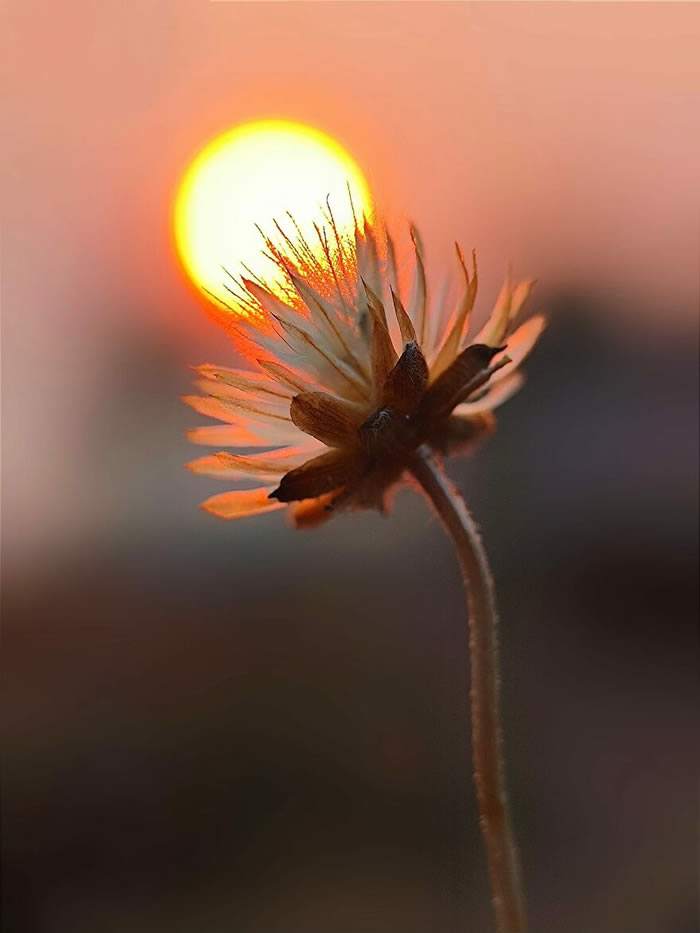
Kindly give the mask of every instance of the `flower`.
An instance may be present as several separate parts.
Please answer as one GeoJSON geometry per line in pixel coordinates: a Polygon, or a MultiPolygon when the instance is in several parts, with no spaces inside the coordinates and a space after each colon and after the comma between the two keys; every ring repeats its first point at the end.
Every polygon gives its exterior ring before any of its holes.
{"type": "Polygon", "coordinates": [[[340,234],[329,206],[316,230],[321,248],[314,250],[297,229],[293,238],[278,224],[279,244],[263,234],[267,251],[285,273],[286,286],[274,292],[256,277],[229,280],[232,303],[221,316],[239,352],[255,364],[255,369],[234,369],[208,364],[197,367],[201,395],[184,397],[195,410],[224,424],[194,428],[187,434],[193,443],[224,447],[264,449],[252,454],[223,451],[194,460],[187,467],[194,472],[232,481],[256,479],[262,486],[225,492],[207,499],[202,508],[221,518],[235,518],[290,506],[291,518],[298,527],[317,525],[339,508],[388,508],[390,494],[403,477],[418,446],[427,445],[441,456],[470,450],[494,428],[493,410],[517,391],[523,380],[517,369],[544,329],[544,317],[533,316],[513,332],[513,324],[532,289],[533,281],[505,282],[487,323],[469,340],[464,337],[477,293],[476,255],[472,254],[471,273],[458,245],[457,254],[464,281],[464,295],[451,313],[444,300],[429,305],[422,246],[416,229],[410,229],[416,257],[411,298],[406,308],[400,298],[393,242],[379,222],[355,221],[354,237],[340,234]]]}

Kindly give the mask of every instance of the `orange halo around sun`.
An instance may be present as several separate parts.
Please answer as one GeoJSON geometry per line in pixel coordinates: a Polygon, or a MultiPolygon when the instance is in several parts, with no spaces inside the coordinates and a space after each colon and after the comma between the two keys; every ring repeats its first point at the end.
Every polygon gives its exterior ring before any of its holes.
{"type": "Polygon", "coordinates": [[[233,284],[225,269],[236,278],[252,273],[267,282],[274,291],[284,275],[277,265],[264,255],[264,243],[256,225],[266,232],[274,232],[274,220],[284,223],[290,212],[308,242],[317,242],[313,224],[318,221],[321,207],[329,196],[335,220],[340,231],[352,231],[354,224],[348,189],[358,215],[372,214],[372,200],[368,184],[360,168],[347,151],[335,140],[321,131],[299,123],[282,120],[266,120],[244,124],[220,135],[202,149],[186,171],[178,189],[174,210],[174,229],[176,248],[188,277],[206,295],[212,294],[231,304],[233,299],[224,284],[233,284]]]}

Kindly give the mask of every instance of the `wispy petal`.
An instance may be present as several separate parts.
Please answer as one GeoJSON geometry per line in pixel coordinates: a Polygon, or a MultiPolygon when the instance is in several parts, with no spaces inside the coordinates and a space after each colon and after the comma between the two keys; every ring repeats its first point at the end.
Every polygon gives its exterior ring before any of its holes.
{"type": "Polygon", "coordinates": [[[433,381],[453,362],[458,352],[462,337],[476,298],[478,283],[478,276],[475,250],[472,254],[472,276],[470,277],[459,245],[455,244],[459,261],[463,272],[465,283],[465,293],[460,303],[455,320],[443,343],[439,352],[431,367],[431,377],[433,381]]]}
{"type": "Polygon", "coordinates": [[[512,301],[512,289],[509,271],[497,297],[494,307],[487,321],[475,336],[469,339],[470,343],[482,344],[490,346],[496,346],[501,344],[507,331],[512,301]]]}
{"type": "Polygon", "coordinates": [[[332,370],[333,385],[343,386],[346,392],[349,389],[361,397],[367,393],[367,380],[364,374],[338,357],[331,348],[327,346],[308,330],[306,326],[302,327],[280,319],[280,324],[284,332],[286,341],[293,352],[291,359],[296,362],[302,369],[306,369],[305,361],[309,362],[319,371],[323,372],[327,375],[332,370]]]}
{"type": "Polygon", "coordinates": [[[243,278],[242,281],[246,288],[266,312],[273,317],[287,319],[293,322],[299,322],[303,321],[303,315],[296,309],[257,283],[248,278],[243,278]]]}
{"type": "Polygon", "coordinates": [[[283,315],[270,314],[269,319],[275,327],[264,331],[257,329],[257,325],[245,321],[237,323],[233,336],[237,347],[243,356],[259,363],[263,359],[284,364],[294,370],[300,370],[324,386],[360,397],[366,394],[367,377],[364,373],[357,371],[351,363],[338,357],[335,346],[329,343],[327,335],[313,332],[313,326],[308,319],[295,312],[283,315]]]}
{"type": "Polygon", "coordinates": [[[222,401],[209,396],[189,395],[187,396],[182,396],[181,400],[200,414],[222,421],[233,424],[240,420],[240,417],[233,411],[223,406],[222,401]]]}
{"type": "Polygon", "coordinates": [[[302,278],[292,274],[291,279],[297,291],[302,298],[309,312],[314,326],[321,332],[325,334],[327,340],[337,356],[360,373],[366,373],[366,366],[364,362],[353,349],[352,345],[356,342],[354,333],[342,320],[338,312],[329,301],[309,287],[302,278]]]}
{"type": "Polygon", "coordinates": [[[274,396],[283,399],[290,399],[293,393],[287,388],[273,382],[266,374],[218,366],[211,364],[203,364],[194,368],[204,378],[219,382],[246,393],[254,392],[274,396]]]}
{"type": "Polygon", "coordinates": [[[258,365],[274,380],[287,389],[291,390],[291,394],[300,392],[311,391],[312,387],[310,383],[300,375],[279,363],[263,360],[258,360],[258,365]]]}
{"type": "MultiPolygon", "coordinates": [[[[299,443],[300,433],[288,416],[284,418],[264,412],[258,412],[254,405],[246,405],[245,399],[236,404],[233,399],[219,399],[202,396],[185,396],[181,399],[200,414],[223,421],[239,430],[239,426],[243,426],[252,433],[255,439],[249,446],[280,446],[299,443]]],[[[199,442],[209,442],[200,438],[199,442]]],[[[218,442],[226,445],[226,441],[218,442]]]]}
{"type": "Polygon", "coordinates": [[[386,236],[387,259],[386,262],[388,283],[391,289],[399,296],[398,266],[397,264],[395,246],[392,238],[387,231],[386,236]]]}
{"type": "Polygon", "coordinates": [[[202,394],[221,401],[222,405],[238,411],[244,411],[288,420],[288,413],[292,395],[272,394],[265,390],[252,390],[245,392],[218,380],[202,379],[195,383],[196,388],[200,390],[202,394]]]}
{"type": "Polygon", "coordinates": [[[507,339],[506,352],[511,362],[494,374],[493,381],[499,381],[508,378],[530,353],[546,326],[546,319],[541,315],[536,315],[525,322],[507,339]]]}
{"type": "Polygon", "coordinates": [[[523,280],[516,285],[513,291],[511,303],[511,312],[508,324],[512,324],[517,318],[520,312],[527,301],[536,283],[536,280],[523,280]]]}
{"type": "Polygon", "coordinates": [[[333,511],[331,506],[336,493],[332,492],[313,499],[306,499],[291,504],[289,508],[289,517],[295,528],[305,530],[315,528],[325,523],[333,517],[333,511]]]}
{"type": "MultiPolygon", "coordinates": [[[[219,424],[196,427],[187,431],[187,439],[194,444],[221,447],[267,447],[276,446],[274,441],[270,438],[268,430],[267,436],[256,431],[244,424],[219,424]]],[[[300,431],[294,427],[297,438],[301,437],[300,431]]]]}
{"type": "Polygon", "coordinates": [[[364,219],[363,232],[356,225],[355,238],[355,246],[358,275],[376,294],[380,294],[382,290],[378,249],[373,229],[364,219]]]}
{"type": "Polygon", "coordinates": [[[427,296],[426,275],[422,255],[423,251],[418,232],[416,228],[411,226],[411,237],[414,247],[416,264],[414,284],[408,310],[415,326],[419,344],[422,346],[426,338],[427,296]]]}
{"type": "Polygon", "coordinates": [[[212,496],[200,505],[202,509],[222,519],[232,519],[250,516],[276,510],[284,507],[284,503],[269,499],[269,495],[273,487],[256,488],[256,489],[232,491],[212,496]]]}
{"type": "MultiPolygon", "coordinates": [[[[230,412],[234,417],[244,413],[255,416],[256,420],[268,422],[287,422],[291,421],[289,413],[289,403],[279,404],[251,396],[240,395],[236,396],[220,395],[216,394],[211,400],[218,402],[222,409],[230,412]]],[[[213,417],[220,417],[218,414],[213,417]]]]}
{"type": "Polygon", "coordinates": [[[476,343],[481,343],[491,346],[497,346],[503,343],[510,325],[516,318],[530,294],[535,283],[532,279],[519,282],[515,287],[510,284],[510,272],[500,292],[491,315],[477,335],[469,342],[476,343]]]}
{"type": "Polygon", "coordinates": [[[255,455],[245,456],[224,451],[219,453],[199,458],[187,464],[187,468],[195,473],[232,481],[256,475],[265,479],[274,479],[303,464],[314,453],[314,448],[310,446],[291,448],[284,448],[255,455]]]}

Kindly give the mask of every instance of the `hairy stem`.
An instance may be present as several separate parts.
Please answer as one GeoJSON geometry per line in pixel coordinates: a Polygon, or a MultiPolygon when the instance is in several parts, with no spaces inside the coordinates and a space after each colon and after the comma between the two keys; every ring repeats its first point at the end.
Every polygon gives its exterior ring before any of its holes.
{"type": "Polygon", "coordinates": [[[526,929],[525,905],[521,882],[517,849],[512,828],[505,782],[501,728],[499,716],[499,673],[496,612],[492,579],[485,552],[476,527],[461,497],[426,447],[421,447],[415,455],[410,469],[453,541],[461,567],[467,595],[469,614],[469,643],[471,674],[471,709],[473,766],[482,829],[491,883],[493,905],[498,933],[523,933],[526,929]]]}

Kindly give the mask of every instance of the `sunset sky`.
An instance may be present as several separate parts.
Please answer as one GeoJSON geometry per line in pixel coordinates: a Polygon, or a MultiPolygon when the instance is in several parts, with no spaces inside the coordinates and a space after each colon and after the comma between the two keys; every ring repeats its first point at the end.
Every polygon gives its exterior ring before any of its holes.
{"type": "Polygon", "coordinates": [[[527,314],[546,314],[549,326],[526,365],[527,385],[499,414],[499,429],[477,457],[448,467],[484,532],[502,609],[506,729],[516,822],[522,835],[535,929],[548,933],[693,933],[696,885],[693,692],[696,688],[697,358],[700,190],[700,3],[212,2],[205,0],[7,0],[0,14],[2,165],[2,556],[7,697],[9,843],[16,928],[39,933],[226,929],[290,933],[290,914],[305,933],[362,931],[415,933],[489,927],[486,879],[475,865],[478,825],[464,790],[470,783],[466,712],[464,609],[456,564],[438,525],[415,495],[402,491],[390,521],[368,513],[341,517],[311,535],[292,532],[278,513],[230,524],[201,513],[198,504],[223,486],[183,469],[196,454],[184,434],[203,419],[183,405],[197,363],[240,364],[226,335],[204,311],[207,299],[189,284],[176,254],[172,214],[179,182],[202,145],[243,122],[271,118],[300,121],[333,136],[358,163],[404,254],[411,220],[422,233],[431,288],[455,268],[454,241],[479,253],[478,327],[486,317],[510,263],[515,277],[538,280],[527,314]]]}
{"type": "Polygon", "coordinates": [[[408,218],[418,223],[427,246],[429,272],[438,278],[451,267],[453,240],[478,247],[483,294],[490,301],[509,261],[518,275],[536,276],[543,290],[572,289],[619,298],[619,313],[650,334],[692,326],[697,304],[697,166],[700,162],[700,129],[698,121],[700,14],[697,6],[437,3],[268,3],[148,2],[134,6],[76,1],[66,5],[8,4],[4,13],[4,67],[13,88],[4,106],[5,164],[3,270],[4,362],[6,386],[17,386],[5,411],[5,483],[17,486],[5,521],[22,532],[67,518],[51,492],[56,479],[78,496],[78,452],[117,334],[145,335],[195,362],[219,340],[185,283],[174,252],[170,217],[177,183],[193,156],[211,137],[244,121],[271,116],[304,121],[336,137],[357,160],[404,248],[408,218]],[[54,448],[51,465],[32,456],[22,437],[28,424],[54,448]],[[40,7],[42,28],[34,28],[40,7]]]}

